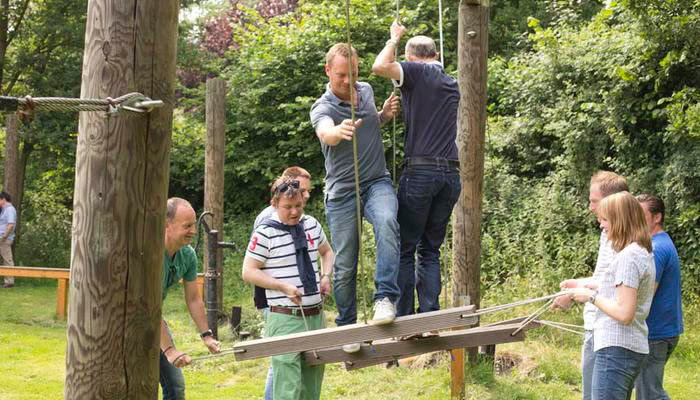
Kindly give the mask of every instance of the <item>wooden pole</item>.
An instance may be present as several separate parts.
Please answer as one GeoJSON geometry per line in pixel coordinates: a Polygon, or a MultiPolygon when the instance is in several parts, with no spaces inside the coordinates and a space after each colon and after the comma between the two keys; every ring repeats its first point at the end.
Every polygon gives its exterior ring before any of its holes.
{"type": "MultiPolygon", "coordinates": [[[[454,287],[453,298],[455,302],[463,295],[468,295],[478,310],[480,306],[480,255],[481,251],[480,230],[484,161],[484,145],[486,110],[486,95],[488,40],[488,0],[466,0],[459,3],[458,64],[459,85],[461,96],[458,114],[457,135],[457,143],[460,161],[460,172],[462,188],[458,204],[454,211],[453,240],[454,261],[453,270],[454,287]]],[[[475,361],[477,348],[469,350],[470,360],[475,361]]]]}
{"type": "Polygon", "coordinates": [[[23,165],[20,161],[19,150],[20,137],[19,126],[19,119],[17,113],[10,113],[6,115],[6,137],[4,167],[4,181],[3,190],[10,194],[12,198],[12,203],[16,210],[15,237],[12,246],[13,253],[16,246],[20,238],[20,231],[22,204],[23,175],[24,171],[23,165]]]}
{"type": "Polygon", "coordinates": [[[6,116],[6,133],[4,169],[4,190],[8,192],[13,198],[13,201],[16,202],[17,190],[17,174],[18,164],[19,142],[18,118],[16,113],[8,113],[6,116]]]}
{"type": "Polygon", "coordinates": [[[129,92],[138,91],[153,99],[164,101],[165,106],[139,116],[108,115],[100,112],[80,112],[76,168],[66,362],[64,399],[156,399],[158,394],[160,330],[165,220],[169,167],[169,151],[174,95],[176,47],[179,1],[90,0],[88,4],[85,51],[82,72],[81,98],[114,98],[129,92]]]}
{"type": "MultiPolygon", "coordinates": [[[[223,232],[223,225],[224,175],[225,133],[225,99],[226,85],[224,80],[220,78],[207,79],[206,100],[206,127],[207,131],[205,155],[204,209],[213,213],[213,223],[210,228],[219,232],[223,232]]],[[[222,311],[223,299],[223,252],[218,250],[216,263],[218,276],[217,285],[217,300],[219,311],[222,311]]],[[[204,253],[204,266],[208,265],[209,252],[204,253]]],[[[204,249],[208,248],[208,235],[206,235],[204,249]]]]}

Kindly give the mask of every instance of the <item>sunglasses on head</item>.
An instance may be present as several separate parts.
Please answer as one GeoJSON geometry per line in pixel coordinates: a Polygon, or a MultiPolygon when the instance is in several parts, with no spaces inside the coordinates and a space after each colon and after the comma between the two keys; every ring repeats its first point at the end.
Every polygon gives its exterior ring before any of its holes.
{"type": "Polygon", "coordinates": [[[275,190],[280,193],[284,193],[291,189],[295,190],[299,190],[300,186],[300,184],[298,180],[292,180],[283,183],[277,186],[275,190]]]}

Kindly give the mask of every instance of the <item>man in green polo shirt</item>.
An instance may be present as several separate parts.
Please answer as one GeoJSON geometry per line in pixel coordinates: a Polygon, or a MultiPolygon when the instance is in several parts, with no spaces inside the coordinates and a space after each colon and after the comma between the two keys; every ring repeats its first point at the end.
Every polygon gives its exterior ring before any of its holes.
{"type": "MultiPolygon", "coordinates": [[[[180,198],[175,197],[168,199],[166,220],[163,283],[163,300],[165,300],[169,288],[183,278],[185,300],[191,316],[197,328],[204,343],[212,354],[220,352],[220,343],[213,338],[212,333],[208,326],[203,302],[196,285],[197,267],[198,262],[194,250],[189,244],[196,233],[196,215],[190,203],[180,198]]],[[[185,389],[184,376],[180,368],[193,362],[187,354],[176,349],[166,321],[162,320],[161,324],[160,357],[160,383],[162,388],[164,400],[185,400],[185,389]]]]}

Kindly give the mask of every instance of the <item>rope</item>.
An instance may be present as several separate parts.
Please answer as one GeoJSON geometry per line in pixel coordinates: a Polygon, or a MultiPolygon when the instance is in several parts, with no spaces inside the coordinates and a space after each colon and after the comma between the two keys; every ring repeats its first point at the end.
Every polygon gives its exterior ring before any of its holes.
{"type": "Polygon", "coordinates": [[[161,107],[164,103],[160,100],[153,100],[139,93],[134,92],[116,98],[96,99],[67,98],[61,97],[39,97],[35,98],[28,96],[18,98],[12,97],[0,96],[0,111],[20,111],[31,115],[34,111],[56,111],[67,112],[82,111],[105,112],[112,114],[121,113],[148,113],[154,108],[161,107]]]}
{"type": "Polygon", "coordinates": [[[553,303],[554,299],[550,299],[547,303],[545,303],[542,307],[526,318],[522,322],[518,328],[513,332],[512,331],[511,336],[515,335],[528,325],[536,318],[546,311],[552,303],[553,303]]]}
{"type": "Polygon", "coordinates": [[[581,326],[563,323],[545,320],[535,320],[535,322],[544,325],[559,329],[579,335],[584,336],[584,332],[579,331],[567,328],[568,327],[572,327],[580,329],[586,329],[581,326]]]}
{"type": "MultiPolygon", "coordinates": [[[[363,318],[365,324],[367,324],[367,315],[368,313],[366,301],[366,286],[367,275],[362,254],[362,219],[360,197],[357,138],[354,134],[352,139],[353,147],[353,154],[355,181],[356,210],[358,237],[358,255],[359,269],[358,273],[365,273],[365,278],[361,281],[362,301],[364,313],[363,318]]],[[[347,43],[349,56],[348,71],[350,79],[349,80],[350,97],[351,119],[354,126],[355,123],[355,106],[353,100],[354,86],[353,77],[353,57],[351,41],[350,1],[346,0],[346,23],[347,43]]]]}
{"type": "Polygon", "coordinates": [[[442,0],[438,0],[439,10],[439,25],[440,47],[440,58],[443,68],[445,68],[444,62],[443,49],[443,25],[442,18],[443,14],[442,7],[442,0]]]}
{"type": "Polygon", "coordinates": [[[551,299],[571,294],[567,291],[560,291],[560,292],[553,294],[532,299],[528,299],[506,304],[504,305],[500,305],[482,309],[477,312],[469,314],[462,314],[461,317],[466,318],[476,316],[484,315],[495,312],[501,311],[520,306],[537,302],[551,299]]]}
{"type": "MultiPolygon", "coordinates": [[[[397,184],[396,161],[397,148],[396,145],[396,115],[392,120],[393,125],[392,138],[392,150],[393,154],[392,167],[392,172],[393,182],[395,186],[397,184]]],[[[400,25],[400,0],[396,0],[396,20],[400,25]]],[[[395,47],[394,61],[398,60],[398,43],[395,47]]],[[[397,89],[395,84],[392,91],[392,94],[396,95],[397,89]]]]}

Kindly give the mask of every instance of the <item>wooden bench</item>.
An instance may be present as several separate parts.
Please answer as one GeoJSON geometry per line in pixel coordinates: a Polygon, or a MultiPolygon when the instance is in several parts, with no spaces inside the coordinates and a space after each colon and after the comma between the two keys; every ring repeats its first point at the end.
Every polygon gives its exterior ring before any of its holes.
{"type": "MultiPolygon", "coordinates": [[[[56,314],[58,318],[65,319],[66,315],[68,299],[68,285],[70,277],[70,270],[61,268],[24,267],[20,266],[0,266],[0,276],[5,276],[37,278],[57,279],[58,282],[56,300],[56,314]]],[[[204,287],[204,273],[199,273],[196,280],[199,294],[203,299],[204,287]]]]}

